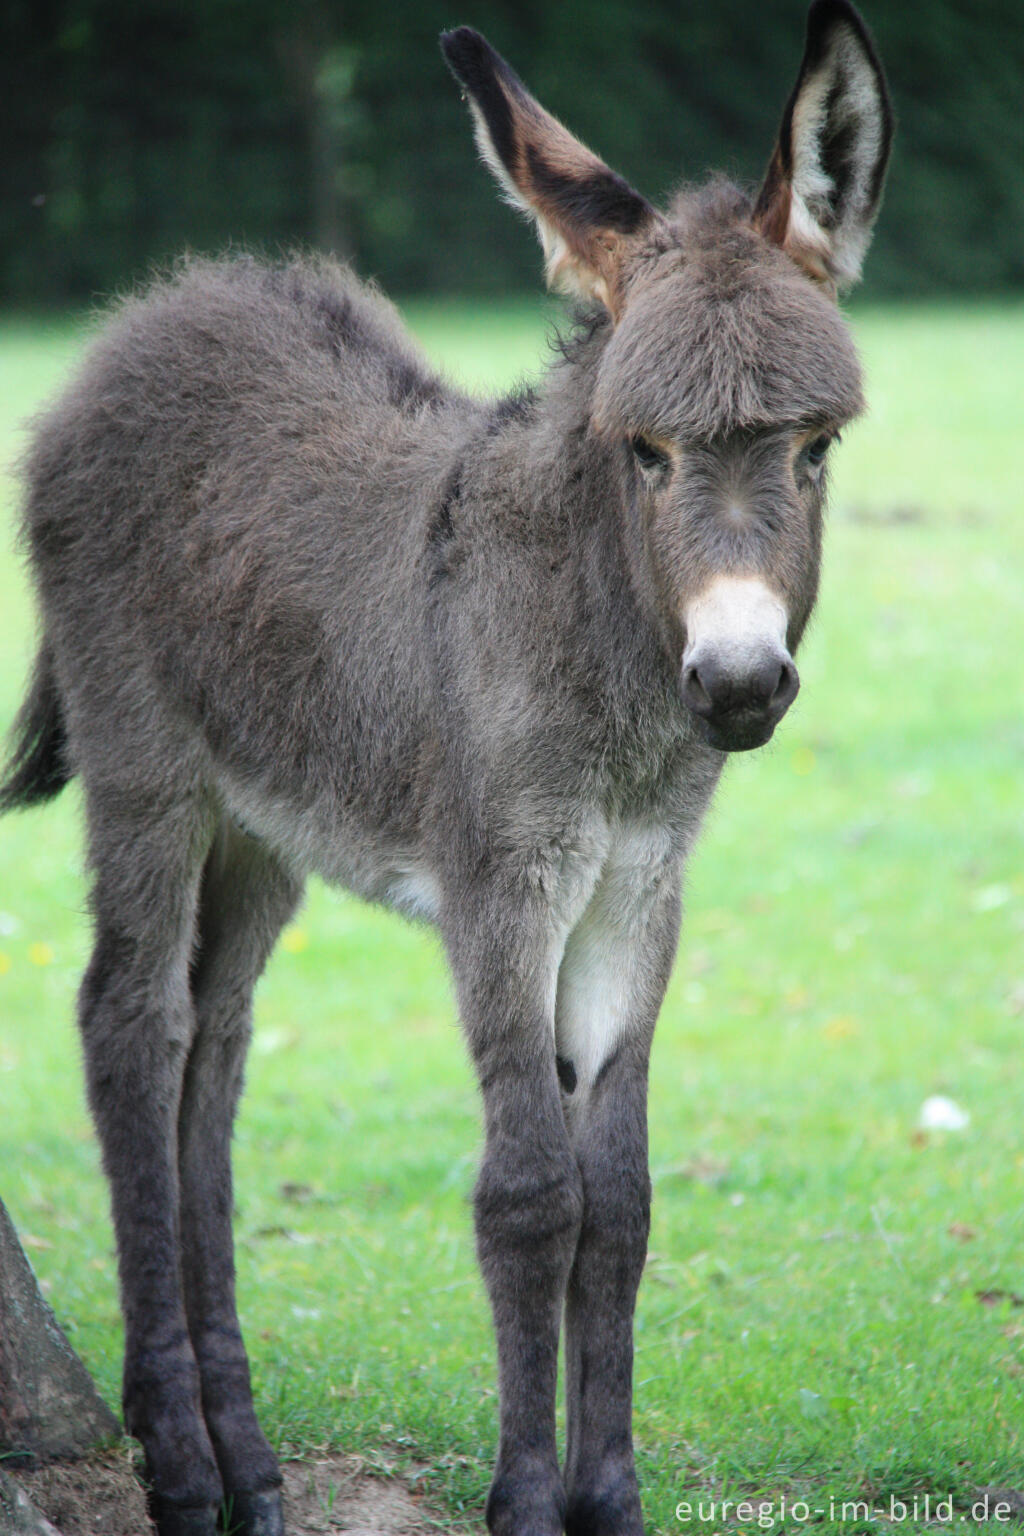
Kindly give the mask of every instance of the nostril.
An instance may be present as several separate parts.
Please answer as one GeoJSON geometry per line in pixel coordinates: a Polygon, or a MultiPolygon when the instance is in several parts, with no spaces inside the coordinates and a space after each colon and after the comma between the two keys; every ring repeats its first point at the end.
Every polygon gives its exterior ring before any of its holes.
{"type": "Polygon", "coordinates": [[[781,664],[777,681],[770,702],[770,707],[774,710],[784,710],[788,708],[797,694],[799,687],[799,679],[797,671],[792,662],[787,660],[781,664]]]}
{"type": "Polygon", "coordinates": [[[776,721],[785,713],[798,691],[799,681],[795,666],[785,652],[760,652],[755,661],[726,667],[717,653],[706,651],[688,662],[683,668],[681,686],[683,702],[695,714],[706,719],[718,719],[730,714],[769,715],[776,721]]]}
{"type": "Polygon", "coordinates": [[[699,715],[711,714],[714,706],[696,665],[692,663],[684,669],[682,692],[686,704],[699,715]]]}

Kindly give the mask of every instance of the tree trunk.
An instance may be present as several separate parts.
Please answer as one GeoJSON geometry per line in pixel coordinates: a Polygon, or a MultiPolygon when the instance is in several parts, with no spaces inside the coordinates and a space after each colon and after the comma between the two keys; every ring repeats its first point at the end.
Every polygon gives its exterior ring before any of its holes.
{"type": "Polygon", "coordinates": [[[51,1460],[79,1456],[122,1432],[118,1420],[100,1397],[86,1369],[72,1349],[41,1292],[6,1209],[0,1199],[0,1455],[7,1459],[51,1460]]]}

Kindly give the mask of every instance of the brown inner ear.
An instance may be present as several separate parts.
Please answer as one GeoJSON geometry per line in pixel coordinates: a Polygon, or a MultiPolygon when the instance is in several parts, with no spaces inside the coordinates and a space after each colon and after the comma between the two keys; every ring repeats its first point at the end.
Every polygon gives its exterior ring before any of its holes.
{"type": "MultiPolygon", "coordinates": [[[[623,237],[613,230],[578,230],[562,223],[560,232],[565,241],[565,252],[550,270],[549,281],[556,285],[566,268],[574,268],[578,283],[606,306],[615,322],[620,318],[624,299],[622,273],[624,246],[623,237]]],[[[554,217],[548,213],[538,199],[538,212],[554,221],[554,217]]]]}
{"type": "Polygon", "coordinates": [[[554,285],[571,271],[578,286],[604,304],[616,321],[620,316],[623,300],[623,265],[629,241],[654,214],[652,207],[554,118],[529,97],[508,92],[503,81],[500,86],[508,104],[513,132],[513,164],[507,167],[520,196],[564,247],[560,256],[548,268],[548,281],[554,285]],[[609,222],[602,222],[600,212],[610,195],[614,206],[609,222]]]}
{"type": "Polygon", "coordinates": [[[766,239],[781,247],[785,246],[789,222],[792,195],[790,181],[783,166],[781,150],[778,144],[773,153],[752,217],[752,223],[766,239]]]}
{"type": "Polygon", "coordinates": [[[836,293],[835,281],[822,251],[794,237],[790,227],[792,208],[792,185],[790,176],[784,168],[781,148],[777,145],[768,168],[763,185],[751,217],[752,224],[764,237],[784,250],[809,278],[834,297],[836,293]]]}

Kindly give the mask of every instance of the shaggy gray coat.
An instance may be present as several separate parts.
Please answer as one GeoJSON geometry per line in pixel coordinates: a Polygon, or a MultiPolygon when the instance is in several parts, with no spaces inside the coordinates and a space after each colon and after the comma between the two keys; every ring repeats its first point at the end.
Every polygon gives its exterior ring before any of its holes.
{"type": "Polygon", "coordinates": [[[538,226],[552,277],[590,305],[536,390],[485,403],[456,392],[422,361],[386,300],[328,262],[190,261],[117,309],[61,399],[36,425],[24,525],[42,612],[43,642],[2,799],[27,805],[81,776],[88,822],[95,946],[79,997],[88,1084],[112,1191],[126,1329],[124,1400],[127,1427],[143,1442],[160,1536],[212,1536],[225,1497],[233,1529],[257,1536],[283,1531],[277,1463],[256,1421],[233,1293],[230,1144],[256,981],[310,871],[440,927],[483,1097],[487,1141],[474,1199],[478,1248],[497,1328],[502,1423],[487,1520],[495,1533],[635,1536],[643,1528],[631,1444],[632,1316],[648,1235],[645,1085],[651,1036],[677,944],[682,869],[727,752],[765,741],[797,691],[793,655],[817,593],[824,457],[840,426],[860,409],[859,367],[832,295],[858,264],[880,195],[891,124],[883,80],[864,26],[845,0],[816,0],[800,77],[759,199],[718,182],[658,213],[549,117],[481,37],[465,28],[443,39],[448,60],[467,91],[484,157],[538,226]],[[555,1364],[564,1316],[569,1434],[563,1469],[555,1448],[555,1364]]]}

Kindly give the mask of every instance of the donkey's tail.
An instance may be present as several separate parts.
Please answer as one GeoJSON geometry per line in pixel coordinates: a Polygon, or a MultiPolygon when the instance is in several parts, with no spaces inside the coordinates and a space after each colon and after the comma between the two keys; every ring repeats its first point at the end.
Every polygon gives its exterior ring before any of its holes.
{"type": "Polygon", "coordinates": [[[73,776],[66,759],[66,736],[63,712],[54,669],[52,654],[44,640],[37,657],[29,692],[12,727],[10,756],[4,775],[0,782],[0,812],[25,807],[48,800],[57,794],[73,776]]]}

